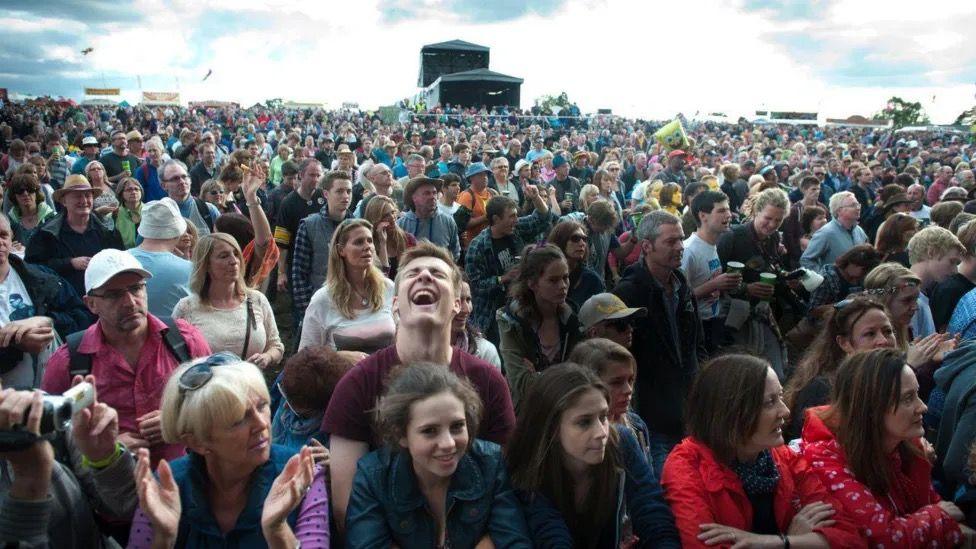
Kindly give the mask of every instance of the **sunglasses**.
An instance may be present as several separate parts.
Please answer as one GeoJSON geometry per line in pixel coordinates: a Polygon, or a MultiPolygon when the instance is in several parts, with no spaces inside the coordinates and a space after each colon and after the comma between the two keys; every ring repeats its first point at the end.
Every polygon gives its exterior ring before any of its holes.
{"type": "Polygon", "coordinates": [[[232,353],[225,351],[210,355],[207,359],[188,368],[180,377],[178,381],[178,385],[181,392],[188,392],[198,390],[211,380],[213,376],[212,368],[223,365],[240,362],[240,359],[232,353]]]}
{"type": "Polygon", "coordinates": [[[310,419],[309,417],[302,413],[301,413],[291,405],[290,401],[285,392],[280,382],[277,382],[276,386],[282,398],[282,402],[285,407],[289,410],[298,418],[302,420],[310,419]]]}
{"type": "Polygon", "coordinates": [[[614,320],[606,321],[606,326],[618,332],[623,332],[631,329],[633,325],[629,319],[616,319],[614,320]]]}
{"type": "Polygon", "coordinates": [[[574,234],[569,237],[569,241],[574,243],[578,243],[583,242],[587,239],[586,235],[578,234],[574,234]]]}
{"type": "Polygon", "coordinates": [[[19,189],[12,192],[15,195],[29,194],[33,194],[37,193],[39,189],[35,189],[23,188],[23,187],[19,189]]]}
{"type": "Polygon", "coordinates": [[[210,195],[215,196],[223,194],[225,194],[225,191],[223,190],[212,190],[208,192],[210,195]]]}
{"type": "Polygon", "coordinates": [[[137,296],[141,292],[145,290],[146,286],[146,282],[141,282],[125,288],[109,290],[99,293],[89,292],[89,296],[105,299],[111,301],[116,301],[127,295],[137,296]]]}

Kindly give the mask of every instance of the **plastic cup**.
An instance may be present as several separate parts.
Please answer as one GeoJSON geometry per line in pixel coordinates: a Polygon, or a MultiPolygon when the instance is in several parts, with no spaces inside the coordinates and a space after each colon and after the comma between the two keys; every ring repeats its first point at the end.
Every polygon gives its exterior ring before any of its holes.
{"type": "Polygon", "coordinates": [[[729,261],[727,264],[726,272],[731,273],[740,273],[740,274],[744,271],[745,267],[744,263],[733,261],[729,261]]]}
{"type": "Polygon", "coordinates": [[[131,172],[130,162],[127,160],[125,160],[121,162],[122,171],[131,172]]]}
{"type": "MultiPolygon", "coordinates": [[[[771,287],[775,288],[777,278],[777,274],[764,272],[765,273],[760,273],[760,278],[759,282],[763,284],[769,285],[771,287]]],[[[770,299],[768,298],[763,301],[769,301],[770,299]]]]}

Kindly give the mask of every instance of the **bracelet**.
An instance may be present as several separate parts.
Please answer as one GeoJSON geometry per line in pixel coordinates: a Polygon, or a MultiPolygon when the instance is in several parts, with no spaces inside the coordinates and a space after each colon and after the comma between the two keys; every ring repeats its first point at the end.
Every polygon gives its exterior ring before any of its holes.
{"type": "Polygon", "coordinates": [[[87,456],[82,455],[82,465],[94,470],[97,470],[106,468],[112,464],[121,456],[124,451],[124,446],[118,442],[116,444],[115,451],[107,457],[103,459],[95,461],[90,460],[87,456]]]}
{"type": "Polygon", "coordinates": [[[780,535],[782,542],[783,540],[783,545],[784,549],[790,549],[790,542],[789,537],[785,534],[780,533],[780,535]]]}

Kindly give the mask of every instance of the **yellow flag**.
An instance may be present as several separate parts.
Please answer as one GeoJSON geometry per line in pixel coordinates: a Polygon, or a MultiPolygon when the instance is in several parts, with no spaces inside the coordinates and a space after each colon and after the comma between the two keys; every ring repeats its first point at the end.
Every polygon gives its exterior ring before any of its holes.
{"type": "Polygon", "coordinates": [[[689,145],[688,139],[680,120],[676,119],[657,130],[654,135],[655,139],[669,150],[682,149],[687,149],[689,145]]]}

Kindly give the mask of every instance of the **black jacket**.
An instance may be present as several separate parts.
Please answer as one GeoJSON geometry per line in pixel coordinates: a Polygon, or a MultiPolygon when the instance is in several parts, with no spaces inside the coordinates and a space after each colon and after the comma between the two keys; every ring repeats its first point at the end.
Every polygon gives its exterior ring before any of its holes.
{"type": "Polygon", "coordinates": [[[677,335],[673,330],[668,318],[662,287],[653,278],[642,260],[627,268],[622,278],[612,292],[630,307],[646,307],[648,316],[634,320],[634,341],[631,349],[637,364],[635,395],[638,413],[645,421],[651,431],[676,438],[684,436],[683,419],[684,402],[700,361],[706,357],[703,330],[698,311],[698,305],[684,276],[679,270],[672,271],[678,282],[677,335]]]}
{"type": "Polygon", "coordinates": [[[72,285],[78,295],[84,295],[84,271],[75,270],[70,262],[73,257],[93,256],[100,250],[110,248],[125,250],[119,231],[106,227],[98,216],[91,214],[87,231],[93,231],[98,235],[99,247],[95,249],[75,249],[64,242],[61,236],[63,230],[71,230],[67,225],[66,217],[62,214],[55,217],[41,226],[27,245],[25,260],[29,263],[39,264],[50,268],[72,285]]]}
{"type": "MultiPolygon", "coordinates": [[[[12,269],[22,280],[35,310],[34,316],[46,316],[52,319],[57,332],[63,338],[72,333],[89,327],[95,321],[73,287],[53,272],[43,267],[26,263],[16,255],[10,253],[8,260],[12,269]]],[[[13,345],[0,349],[0,370],[6,365],[16,365],[20,360],[20,350],[13,345]]]]}

